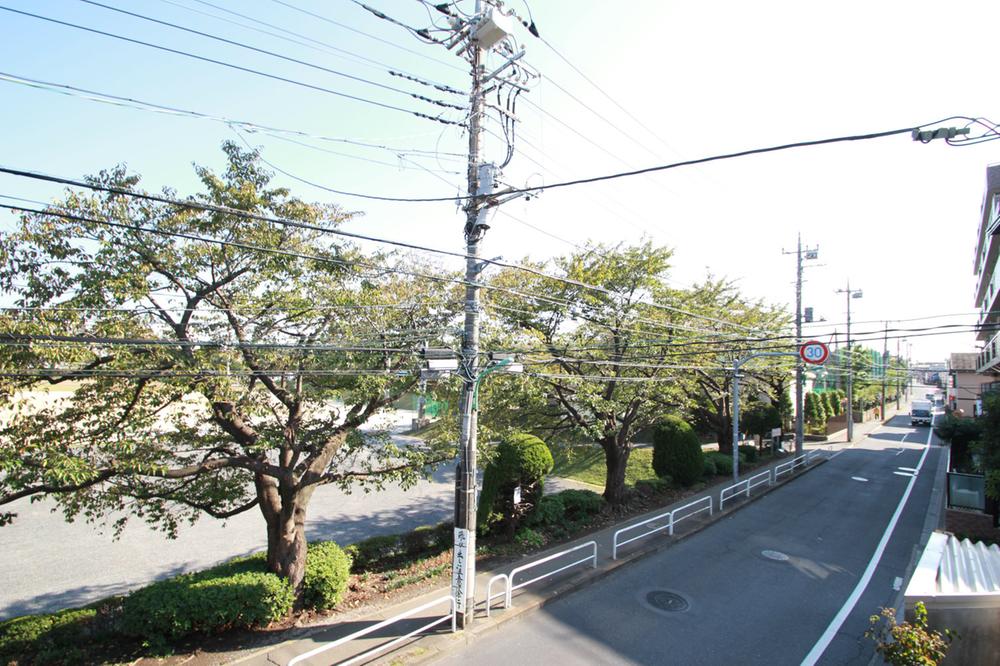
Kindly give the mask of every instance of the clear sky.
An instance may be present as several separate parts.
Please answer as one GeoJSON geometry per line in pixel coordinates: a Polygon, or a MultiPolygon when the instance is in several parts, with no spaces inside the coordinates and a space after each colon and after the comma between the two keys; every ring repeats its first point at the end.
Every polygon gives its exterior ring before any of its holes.
{"type": "MultiPolygon", "coordinates": [[[[465,61],[346,0],[102,0],[105,4],[281,54],[340,74],[278,59],[75,0],[0,0],[1,6],[113,33],[324,88],[310,88],[0,10],[0,72],[302,133],[309,136],[239,131],[221,122],[140,111],[0,80],[0,165],[75,177],[125,162],[150,190],[170,186],[183,196],[198,187],[190,164],[222,166],[221,141],[242,137],[284,172],[331,189],[397,197],[449,197],[463,192],[466,138],[460,127],[415,117],[412,110],[460,122],[464,112],[423,102],[384,85],[464,106],[468,99],[390,75],[388,69],[467,91],[469,78],[465,61]],[[375,149],[328,138],[382,145],[375,149]]],[[[953,115],[996,117],[994,2],[957,0],[946,4],[908,1],[778,2],[635,0],[626,4],[583,0],[513,0],[507,5],[523,17],[532,16],[545,42],[518,28],[525,64],[542,76],[517,99],[515,152],[503,180],[512,186],[538,185],[776,144],[916,126],[953,115]]],[[[826,340],[834,329],[844,337],[846,281],[865,295],[851,304],[856,331],[956,323],[975,324],[973,255],[987,165],[1000,160],[1000,142],[967,147],[916,143],[902,136],[779,152],[592,185],[553,190],[505,204],[484,241],[484,256],[547,258],[589,241],[635,242],[646,236],[675,249],[673,279],[682,286],[710,274],[734,279],[750,296],[794,304],[794,259],[781,253],[794,248],[797,232],[821,257],[807,270],[804,302],[827,321],[811,329],[826,340]]],[[[461,252],[463,219],[453,203],[389,203],[339,195],[279,173],[276,179],[304,198],[363,212],[348,228],[461,252]]],[[[370,0],[367,4],[415,28],[443,25],[440,15],[416,0],[370,0]]],[[[949,352],[974,350],[972,334],[908,337],[916,360],[943,360],[949,352]]],[[[49,199],[58,188],[0,175],[0,194],[49,199]]],[[[490,123],[485,157],[503,160],[498,124],[490,123]]]]}

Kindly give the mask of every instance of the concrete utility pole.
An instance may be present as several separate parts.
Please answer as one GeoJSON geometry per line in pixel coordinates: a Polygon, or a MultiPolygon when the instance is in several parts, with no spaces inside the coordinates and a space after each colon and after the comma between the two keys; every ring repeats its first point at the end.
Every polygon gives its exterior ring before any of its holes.
{"type": "MultiPolygon", "coordinates": [[[[803,451],[804,433],[804,362],[799,358],[796,363],[795,396],[795,450],[796,456],[801,455],[803,451]]],[[[796,254],[796,312],[795,321],[796,347],[801,348],[803,342],[802,329],[803,318],[802,307],[803,257],[801,234],[798,234],[796,251],[782,251],[783,254],[796,254]]],[[[818,257],[818,248],[806,248],[806,259],[814,259],[818,257]]]]}
{"type": "Polygon", "coordinates": [[[887,340],[888,323],[886,320],[884,331],[884,344],[882,358],[882,378],[881,401],[881,419],[885,420],[887,380],[887,373],[889,364],[887,340]]]}
{"type": "MultiPolygon", "coordinates": [[[[456,472],[455,543],[453,554],[453,595],[456,600],[457,625],[462,629],[470,625],[474,610],[476,534],[477,411],[472,403],[479,364],[479,279],[482,268],[479,258],[479,245],[487,228],[481,221],[486,212],[482,195],[490,193],[483,190],[492,187],[492,172],[487,165],[481,170],[480,160],[481,118],[483,109],[481,48],[470,39],[472,82],[469,117],[468,191],[471,196],[465,208],[466,220],[464,231],[467,253],[464,327],[459,374],[461,379],[459,461],[456,472]]],[[[476,16],[481,13],[481,1],[476,1],[476,16]]]]}
{"type": "Polygon", "coordinates": [[[846,342],[848,373],[847,374],[847,408],[846,412],[847,420],[847,442],[853,441],[853,354],[851,348],[850,330],[851,322],[850,302],[852,298],[862,298],[862,290],[858,289],[852,290],[848,279],[846,290],[837,290],[837,293],[845,293],[847,301],[847,325],[846,342]]]}

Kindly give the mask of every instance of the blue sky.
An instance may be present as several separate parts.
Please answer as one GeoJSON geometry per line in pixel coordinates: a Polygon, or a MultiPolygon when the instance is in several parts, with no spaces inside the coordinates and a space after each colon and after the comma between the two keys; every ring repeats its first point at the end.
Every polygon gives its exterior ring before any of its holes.
{"type": "MultiPolygon", "coordinates": [[[[542,76],[518,101],[517,152],[503,176],[511,185],[549,183],[755,147],[905,127],[956,114],[996,116],[997,95],[990,83],[992,2],[960,0],[946,5],[923,2],[681,2],[640,0],[625,4],[570,0],[516,1],[508,5],[523,16],[532,15],[546,44],[520,29],[515,33],[527,64],[542,76]]],[[[849,280],[866,294],[852,304],[855,321],[898,320],[961,312],[964,316],[908,322],[903,327],[974,321],[972,260],[986,165],[998,161],[998,143],[963,148],[918,144],[904,137],[803,149],[563,190],[506,203],[483,244],[485,256],[546,258],[588,241],[634,242],[646,235],[675,249],[675,281],[685,285],[710,273],[733,278],[750,295],[788,304],[793,300],[794,261],[780,253],[793,247],[797,233],[820,250],[820,265],[807,271],[805,302],[829,321],[816,331],[843,330],[844,298],[834,292],[849,280]]],[[[0,72],[327,137],[386,145],[391,151],[301,137],[296,144],[264,133],[242,135],[278,167],[306,180],[342,190],[394,196],[452,196],[463,191],[466,137],[455,127],[0,10],[0,72]]],[[[237,136],[226,124],[121,108],[0,81],[0,164],[74,177],[124,162],[152,189],[170,186],[185,195],[198,186],[190,163],[220,167],[220,142],[237,136]]],[[[406,82],[385,70],[398,70],[464,90],[469,82],[463,59],[369,13],[350,0],[287,0],[328,20],[306,15],[274,0],[212,0],[215,4],[318,41],[294,43],[226,21],[249,22],[198,0],[106,0],[106,4],[253,45],[361,78],[463,104],[466,99],[406,82]]],[[[386,104],[435,113],[437,108],[401,94],[132,18],[77,0],[1,0],[0,5],[184,50],[386,104]]],[[[462,218],[453,203],[415,204],[374,202],[339,196],[279,174],[275,179],[309,200],[333,202],[364,213],[350,229],[460,251],[462,218]]],[[[915,358],[929,360],[972,347],[972,335],[911,338],[915,358]]],[[[431,26],[429,11],[417,0],[371,0],[370,5],[414,27],[431,26]]],[[[0,176],[0,193],[49,199],[57,188],[0,176]]],[[[501,160],[500,142],[487,134],[486,157],[501,160]]],[[[446,111],[445,119],[461,120],[461,111],[446,111]]]]}

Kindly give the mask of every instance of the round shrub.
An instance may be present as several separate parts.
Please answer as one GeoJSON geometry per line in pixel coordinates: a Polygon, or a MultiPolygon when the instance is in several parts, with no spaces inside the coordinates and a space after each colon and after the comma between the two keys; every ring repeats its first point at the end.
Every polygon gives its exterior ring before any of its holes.
{"type": "Polygon", "coordinates": [[[655,429],[653,435],[653,455],[652,464],[654,472],[661,477],[669,474],[679,485],[688,486],[698,481],[705,472],[704,458],[698,438],[691,426],[682,419],[675,416],[667,416],[655,429]]]}
{"type": "Polygon", "coordinates": [[[309,544],[303,585],[302,600],[305,606],[318,610],[332,609],[341,599],[346,589],[352,562],[350,557],[333,541],[323,541],[309,544]]]}
{"type": "Polygon", "coordinates": [[[231,628],[262,626],[287,616],[293,606],[294,592],[287,580],[265,571],[265,560],[261,555],[232,561],[202,572],[182,575],[153,584],[130,593],[123,602],[122,632],[157,643],[199,633],[212,633],[231,628]]]}
{"type": "Polygon", "coordinates": [[[521,513],[531,509],[542,495],[544,476],[552,470],[554,463],[550,450],[541,439],[526,433],[516,433],[503,439],[497,447],[495,458],[485,468],[477,515],[477,525],[484,530],[488,530],[491,523],[497,522],[497,516],[505,523],[512,534],[521,513]],[[521,486],[522,506],[514,506],[513,493],[516,486],[521,486]]]}
{"type": "Polygon", "coordinates": [[[747,445],[743,445],[738,447],[739,454],[742,460],[744,459],[748,462],[755,462],[758,457],[758,451],[756,446],[747,445]]]}

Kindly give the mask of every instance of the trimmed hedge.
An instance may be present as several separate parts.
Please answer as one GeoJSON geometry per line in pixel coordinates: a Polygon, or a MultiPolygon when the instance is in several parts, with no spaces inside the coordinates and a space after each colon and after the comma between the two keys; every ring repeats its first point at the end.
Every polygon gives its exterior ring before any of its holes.
{"type": "Polygon", "coordinates": [[[565,520],[566,510],[562,497],[558,494],[543,496],[536,505],[533,513],[529,515],[527,522],[528,527],[561,525],[565,520]]]}
{"type": "Polygon", "coordinates": [[[665,492],[672,487],[672,479],[668,476],[650,479],[640,479],[635,484],[636,490],[648,495],[653,495],[665,492]]]}
{"type": "Polygon", "coordinates": [[[12,661],[24,664],[26,655],[32,655],[34,663],[48,663],[54,661],[69,662],[83,659],[86,655],[86,642],[95,638],[92,624],[98,612],[93,608],[63,610],[52,614],[17,617],[0,623],[0,662],[5,664],[12,661]]]}
{"type": "Polygon", "coordinates": [[[410,532],[371,537],[346,547],[344,551],[353,561],[351,570],[356,573],[367,571],[377,571],[393,566],[405,558],[417,558],[423,556],[436,555],[452,547],[454,538],[453,524],[449,521],[433,526],[421,526],[410,532]]]}
{"type": "Polygon", "coordinates": [[[130,593],[124,600],[121,626],[124,633],[156,642],[197,634],[215,633],[229,628],[262,626],[285,617],[292,609],[295,594],[288,581],[264,570],[265,556],[259,554],[234,560],[201,572],[185,574],[153,584],[130,593]]]}
{"type": "Polygon", "coordinates": [[[341,599],[346,589],[353,560],[333,541],[324,541],[309,544],[303,587],[302,601],[306,606],[319,610],[327,610],[333,608],[341,599]]]}
{"type": "Polygon", "coordinates": [[[696,434],[689,424],[679,417],[670,415],[666,417],[655,429],[653,435],[653,455],[652,464],[654,472],[660,477],[670,475],[679,485],[688,486],[698,481],[705,474],[706,467],[703,461],[704,457],[696,434]]]}
{"type": "Polygon", "coordinates": [[[570,489],[559,492],[555,496],[560,497],[564,506],[566,518],[573,521],[579,520],[598,514],[604,505],[605,501],[601,495],[589,490],[570,489]]]}

